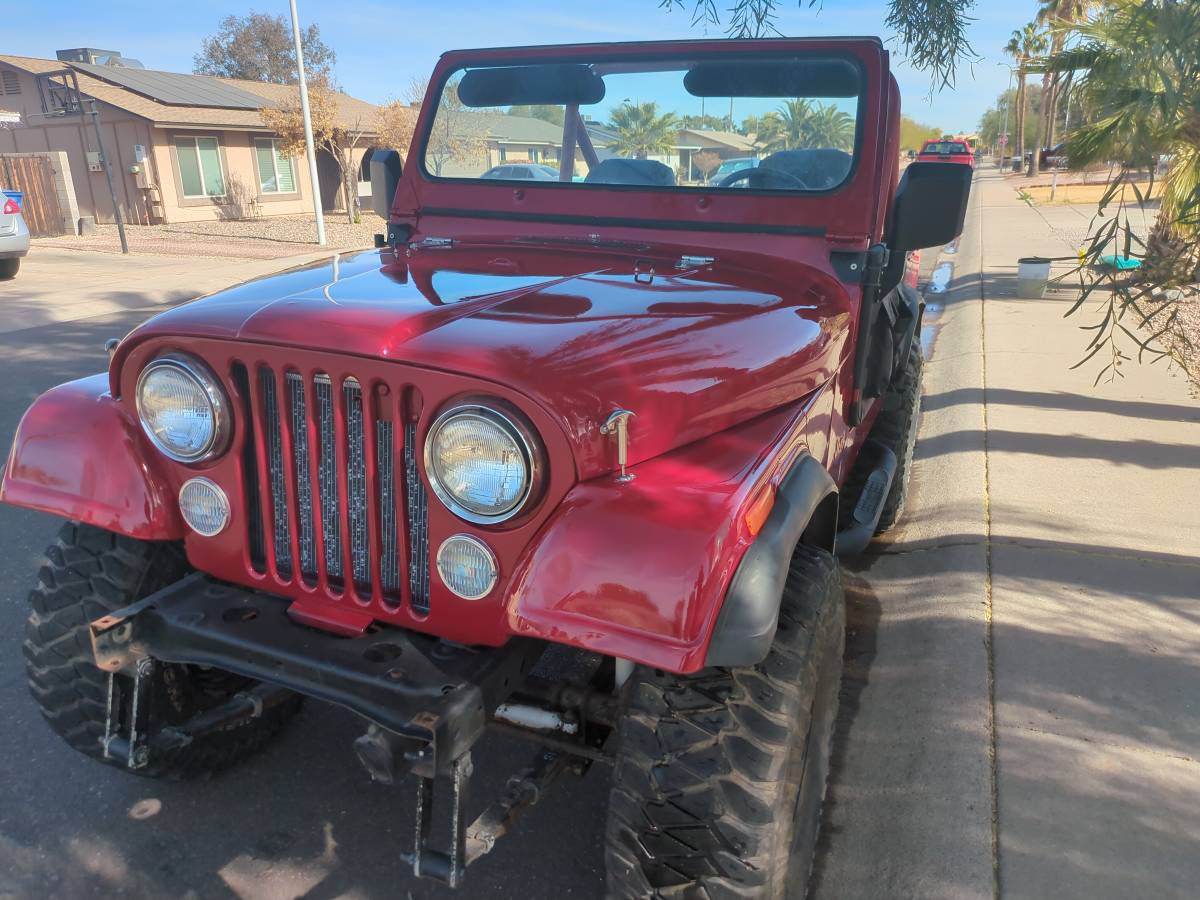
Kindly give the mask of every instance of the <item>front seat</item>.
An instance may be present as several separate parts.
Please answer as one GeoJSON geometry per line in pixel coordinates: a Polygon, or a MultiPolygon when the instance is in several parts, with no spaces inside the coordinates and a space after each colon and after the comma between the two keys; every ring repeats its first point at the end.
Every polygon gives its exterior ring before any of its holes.
{"type": "Polygon", "coordinates": [[[843,182],[851,169],[852,156],[844,151],[832,148],[810,148],[778,151],[764,158],[759,165],[760,170],[776,170],[799,179],[811,190],[826,190],[834,188],[843,182]]]}
{"type": "Polygon", "coordinates": [[[675,176],[671,169],[663,163],[653,160],[612,157],[599,162],[596,166],[591,169],[585,179],[585,183],[637,185],[642,186],[676,186],[675,176]]]}

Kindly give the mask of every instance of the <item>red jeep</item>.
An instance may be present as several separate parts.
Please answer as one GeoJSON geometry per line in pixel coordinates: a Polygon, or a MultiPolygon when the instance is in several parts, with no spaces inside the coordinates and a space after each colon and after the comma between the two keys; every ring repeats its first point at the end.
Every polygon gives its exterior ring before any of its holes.
{"type": "Polygon", "coordinates": [[[371,161],[373,199],[388,224],[375,249],[341,256],[224,291],[158,315],[110,347],[109,372],[51,389],[24,415],[3,477],[3,500],[67,518],[34,587],[25,649],[32,692],[50,726],[79,752],[147,776],[201,775],[238,762],[274,736],[307,696],[342,705],[367,720],[354,749],[372,778],[389,784],[415,775],[414,873],[456,884],[553,779],[600,762],[614,766],[606,838],[612,896],[803,896],[820,821],[841,672],[844,614],[836,554],[856,553],[898,517],[904,501],[919,404],[921,299],[905,277],[909,252],[951,241],[963,224],[971,170],[956,164],[914,162],[898,180],[899,91],[879,40],[827,38],[586,45],[451,52],[438,63],[403,170],[398,152],[376,151],[371,161]],[[730,101],[738,116],[766,116],[797,97],[849,120],[847,127],[782,134],[758,162],[705,186],[678,184],[689,165],[671,119],[730,101]],[[540,743],[534,759],[471,824],[463,812],[472,758],[489,726],[518,732],[540,743]],[[493,126],[515,106],[551,111],[562,136],[538,157],[559,173],[554,180],[505,179],[493,126]],[[647,127],[594,128],[628,103],[657,103],[647,127]],[[448,838],[433,840],[434,784],[450,789],[448,838]]]}

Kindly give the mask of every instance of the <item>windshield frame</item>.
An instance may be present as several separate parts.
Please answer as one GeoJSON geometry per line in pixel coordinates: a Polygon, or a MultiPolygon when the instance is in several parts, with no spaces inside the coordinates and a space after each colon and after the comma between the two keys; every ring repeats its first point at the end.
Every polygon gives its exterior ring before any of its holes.
{"type": "Polygon", "coordinates": [[[871,89],[869,74],[859,55],[842,49],[796,46],[804,39],[764,39],[753,43],[779,45],[766,52],[751,54],[732,48],[706,49],[696,43],[730,44],[734,41],[620,43],[583,46],[537,48],[504,48],[503,55],[489,55],[498,51],[479,50],[468,59],[445,67],[429,87],[425,102],[437,101],[428,111],[422,110],[422,122],[411,144],[420,152],[410,165],[418,171],[423,180],[433,184],[503,187],[520,190],[626,192],[676,195],[684,197],[701,195],[781,198],[788,199],[828,197],[843,192],[856,180],[868,131],[866,121],[871,89]],[[519,49],[561,51],[548,53],[530,53],[528,64],[643,62],[647,64],[657,63],[747,60],[755,61],[775,57],[806,57],[844,61],[854,66],[859,78],[859,88],[855,110],[855,132],[851,155],[851,165],[842,181],[833,187],[817,190],[805,189],[738,187],[723,188],[712,185],[659,185],[599,183],[581,181],[501,179],[436,175],[427,168],[427,149],[436,120],[437,107],[450,80],[467,69],[523,65],[508,54],[519,49]],[[648,48],[656,46],[663,48],[661,54],[621,52],[633,48],[648,48]],[[686,49],[677,49],[681,43],[692,44],[686,49]],[[584,49],[595,51],[584,55],[584,49]]]}

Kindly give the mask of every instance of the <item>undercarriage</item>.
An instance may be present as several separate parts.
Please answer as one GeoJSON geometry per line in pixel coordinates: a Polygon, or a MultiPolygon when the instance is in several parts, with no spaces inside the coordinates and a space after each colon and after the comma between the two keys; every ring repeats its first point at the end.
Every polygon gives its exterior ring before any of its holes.
{"type": "Polygon", "coordinates": [[[362,637],[350,638],[296,624],[287,614],[288,601],[216,581],[196,572],[133,604],[92,622],[90,629],[96,664],[107,676],[107,704],[103,742],[103,755],[133,770],[150,768],[157,757],[218,731],[247,723],[299,694],[342,705],[369,723],[353,749],[374,781],[395,785],[411,773],[416,779],[414,838],[411,851],[403,855],[417,875],[459,886],[468,865],[492,850],[521,813],[537,802],[547,788],[567,772],[582,775],[592,763],[610,761],[605,746],[619,716],[612,661],[593,662],[573,681],[546,680],[533,672],[547,645],[519,638],[498,649],[469,647],[398,628],[375,625],[362,637]],[[180,724],[155,721],[155,667],[178,664],[233,673],[246,679],[247,688],[180,724]],[[538,746],[529,765],[508,779],[502,792],[472,823],[465,815],[473,770],[471,750],[489,727],[525,738],[538,746]],[[450,792],[448,838],[434,840],[434,789],[450,792]]]}

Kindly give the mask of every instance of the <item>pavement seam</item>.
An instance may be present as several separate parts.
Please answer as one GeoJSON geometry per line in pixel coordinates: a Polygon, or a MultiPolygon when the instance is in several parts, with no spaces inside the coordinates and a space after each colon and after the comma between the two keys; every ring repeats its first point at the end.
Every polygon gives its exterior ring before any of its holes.
{"type": "Polygon", "coordinates": [[[984,223],[982,209],[977,206],[980,239],[979,244],[980,257],[978,271],[980,317],[981,412],[983,439],[983,485],[985,572],[984,596],[985,604],[985,640],[987,671],[988,720],[991,815],[991,853],[993,898],[1001,898],[1000,846],[999,841],[1000,831],[999,810],[994,639],[993,608],[993,592],[992,529],[990,495],[988,397],[987,379],[985,294],[983,272],[984,223]]]}
{"type": "Polygon", "coordinates": [[[1107,559],[1148,563],[1163,566],[1191,569],[1196,568],[1200,569],[1200,562],[1178,561],[1165,561],[1159,558],[1139,554],[1135,551],[1123,552],[1090,549],[1084,546],[1074,547],[1053,547],[1041,546],[1034,542],[1012,538],[998,538],[982,535],[980,539],[929,544],[924,546],[905,549],[884,549],[871,552],[869,557],[901,557],[939,551],[981,546],[986,546],[989,542],[994,545],[1050,554],[1063,554],[1100,557],[1107,559]]]}
{"type": "Polygon", "coordinates": [[[1180,761],[1192,764],[1200,764],[1200,759],[1181,754],[1153,750],[1145,747],[1104,740],[1098,740],[1074,734],[1068,734],[1051,729],[1039,728],[1027,725],[1010,725],[1004,727],[1007,729],[1055,737],[1073,741],[1121,750],[1144,755],[1180,761]]]}

